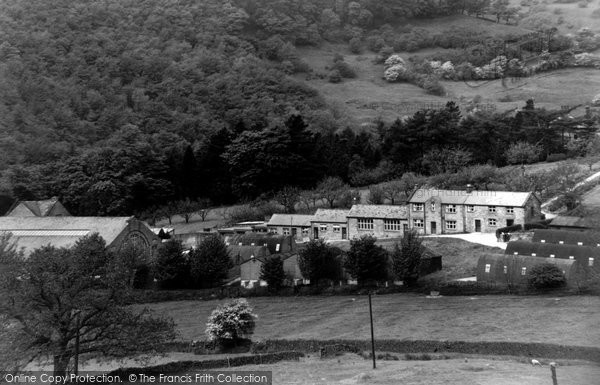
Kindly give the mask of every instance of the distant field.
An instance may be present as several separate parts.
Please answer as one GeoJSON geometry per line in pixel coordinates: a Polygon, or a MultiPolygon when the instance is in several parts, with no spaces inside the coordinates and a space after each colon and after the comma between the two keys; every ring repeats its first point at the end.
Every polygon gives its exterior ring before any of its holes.
{"type": "MultiPolygon", "coordinates": [[[[600,298],[587,296],[552,297],[548,296],[513,296],[443,297],[431,299],[421,295],[395,295],[374,296],[373,307],[376,338],[484,341],[521,341],[586,346],[600,346],[600,332],[596,326],[600,317],[600,298]]],[[[366,296],[336,296],[332,297],[262,297],[249,299],[258,317],[254,340],[274,338],[283,339],[368,339],[370,335],[368,323],[368,304],[366,296]]],[[[203,339],[206,320],[209,314],[222,301],[180,301],[149,304],[149,308],[159,314],[173,317],[183,340],[203,339]]]]}
{"type": "Polygon", "coordinates": [[[599,185],[594,188],[585,194],[583,198],[583,205],[586,206],[600,207],[600,185],[599,185]]]}
{"type": "MultiPolygon", "coordinates": [[[[341,357],[323,360],[313,357],[305,358],[298,362],[282,362],[271,365],[260,365],[244,366],[242,370],[264,370],[273,371],[273,384],[284,385],[328,385],[361,383],[387,385],[435,385],[439,384],[462,385],[546,385],[552,383],[549,367],[532,367],[531,364],[520,361],[505,359],[458,359],[427,361],[378,361],[376,371],[371,368],[371,362],[356,355],[347,354],[341,357]]],[[[584,363],[569,363],[558,366],[557,375],[560,385],[573,385],[596,384],[600,375],[600,366],[584,363]]]]}

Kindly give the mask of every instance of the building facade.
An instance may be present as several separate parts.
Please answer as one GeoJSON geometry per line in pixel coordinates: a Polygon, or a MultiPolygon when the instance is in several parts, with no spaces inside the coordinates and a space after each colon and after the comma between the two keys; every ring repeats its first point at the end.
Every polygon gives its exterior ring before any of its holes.
{"type": "Polygon", "coordinates": [[[312,237],[313,239],[334,240],[343,240],[348,239],[348,230],[347,215],[350,210],[342,209],[327,209],[319,208],[311,219],[312,237]]]}
{"type": "Polygon", "coordinates": [[[401,237],[408,228],[408,216],[406,206],[382,205],[367,205],[360,204],[353,205],[347,216],[349,239],[356,238],[366,235],[371,235],[380,238],[401,237]]]}
{"type": "Polygon", "coordinates": [[[470,232],[494,232],[496,229],[517,224],[521,224],[541,219],[541,202],[534,194],[525,192],[484,191],[438,190],[433,189],[425,190],[421,189],[414,192],[408,200],[408,226],[424,234],[446,234],[470,232]]]}
{"type": "Polygon", "coordinates": [[[313,217],[312,215],[291,214],[273,214],[268,223],[267,224],[268,231],[275,234],[289,236],[293,236],[297,242],[305,242],[311,239],[311,221],[313,217]]]}

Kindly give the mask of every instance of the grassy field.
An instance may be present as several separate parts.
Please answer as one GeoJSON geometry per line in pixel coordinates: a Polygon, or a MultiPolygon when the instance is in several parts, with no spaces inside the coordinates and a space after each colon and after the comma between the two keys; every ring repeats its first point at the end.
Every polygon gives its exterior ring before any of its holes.
{"type": "MultiPolygon", "coordinates": [[[[549,296],[500,296],[427,298],[421,295],[386,295],[375,297],[373,303],[375,333],[377,338],[483,341],[510,341],[537,342],[587,346],[598,346],[600,342],[600,332],[597,327],[597,322],[600,317],[600,298],[584,296],[555,297],[549,296]]],[[[249,299],[258,317],[254,340],[260,340],[272,338],[285,339],[369,339],[367,298],[363,296],[337,296],[333,297],[262,297],[249,299]]],[[[183,340],[202,339],[208,314],[222,301],[181,301],[149,304],[149,308],[159,314],[173,317],[183,340]]]]}
{"type": "MultiPolygon", "coordinates": [[[[365,360],[355,355],[345,355],[337,358],[322,360],[312,357],[305,358],[298,362],[283,362],[271,365],[262,365],[244,366],[242,370],[262,370],[273,371],[273,384],[284,385],[328,385],[361,383],[387,385],[434,385],[439,384],[462,385],[546,385],[552,382],[549,367],[533,367],[528,363],[504,359],[458,359],[427,361],[379,361],[375,370],[371,369],[371,361],[365,360]]],[[[596,384],[600,375],[600,367],[592,364],[574,362],[557,368],[557,377],[560,385],[573,385],[596,384]]]]}

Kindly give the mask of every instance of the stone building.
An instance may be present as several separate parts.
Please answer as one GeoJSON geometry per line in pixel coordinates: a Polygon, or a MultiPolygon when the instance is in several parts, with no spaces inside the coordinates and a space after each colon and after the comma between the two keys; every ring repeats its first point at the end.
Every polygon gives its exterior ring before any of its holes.
{"type": "Polygon", "coordinates": [[[350,210],[344,209],[327,209],[319,208],[316,212],[311,220],[312,234],[312,239],[337,240],[341,240],[348,239],[348,234],[347,215],[350,210]]]}
{"type": "Polygon", "coordinates": [[[419,189],[414,192],[408,200],[408,217],[409,227],[425,234],[437,234],[475,232],[494,232],[496,229],[517,224],[522,224],[541,219],[541,202],[533,193],[525,192],[453,190],[419,189]]]}
{"type": "Polygon", "coordinates": [[[290,214],[273,214],[268,223],[267,224],[268,231],[271,233],[288,236],[291,235],[299,242],[309,241],[310,237],[312,215],[290,214]]]}
{"type": "Polygon", "coordinates": [[[406,206],[384,205],[370,205],[358,204],[353,206],[347,215],[348,223],[349,238],[356,238],[365,235],[372,235],[378,238],[401,237],[408,228],[408,216],[406,206]]]}

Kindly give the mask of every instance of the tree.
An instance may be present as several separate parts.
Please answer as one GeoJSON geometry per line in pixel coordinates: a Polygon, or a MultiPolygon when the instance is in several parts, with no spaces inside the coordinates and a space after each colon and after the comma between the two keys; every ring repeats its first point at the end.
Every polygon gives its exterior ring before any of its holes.
{"type": "Polygon", "coordinates": [[[421,260],[423,253],[422,239],[416,231],[412,230],[405,233],[400,242],[400,244],[396,243],[392,255],[393,271],[394,275],[397,279],[402,280],[405,286],[413,286],[419,277],[419,271],[421,260]]]}
{"type": "Polygon", "coordinates": [[[585,159],[586,163],[589,167],[589,169],[591,172],[594,165],[600,160],[600,139],[596,137],[588,142],[585,148],[585,159]]]}
{"type": "MultiPolygon", "coordinates": [[[[381,189],[384,199],[387,199],[393,205],[397,203],[402,198],[405,191],[405,187],[402,181],[396,180],[398,181],[393,181],[387,182],[381,185],[381,189]]],[[[409,196],[404,196],[405,200],[409,196]]]]}
{"type": "Polygon", "coordinates": [[[204,222],[211,211],[211,203],[210,199],[206,198],[201,198],[197,200],[198,206],[198,210],[197,212],[200,216],[202,221],[204,222]]]}
{"type": "Polygon", "coordinates": [[[165,289],[180,288],[184,287],[189,280],[189,275],[190,267],[189,260],[183,254],[183,247],[181,241],[175,239],[171,239],[166,242],[162,243],[159,247],[156,254],[156,260],[154,268],[154,275],[160,287],[165,289]]]}
{"type": "Polygon", "coordinates": [[[278,256],[266,259],[261,266],[260,279],[266,281],[268,286],[269,291],[276,292],[282,288],[285,277],[285,274],[283,266],[283,260],[278,256]]]}
{"type": "Polygon", "coordinates": [[[318,184],[316,190],[322,199],[326,201],[330,208],[334,208],[335,204],[343,190],[347,188],[343,181],[338,177],[327,177],[318,184]]]}
{"type": "Polygon", "coordinates": [[[0,350],[9,349],[0,353],[3,366],[15,367],[37,359],[51,357],[54,361],[54,375],[65,375],[76,354],[76,339],[79,360],[97,357],[123,357],[163,349],[164,343],[176,337],[172,320],[152,316],[148,310],[130,307],[127,302],[131,289],[129,278],[131,272],[127,266],[117,255],[106,250],[105,243],[96,233],[82,238],[71,248],[59,248],[47,246],[34,250],[25,263],[13,265],[13,269],[2,269],[0,284],[0,312],[4,328],[0,336],[0,350]]]}
{"type": "Polygon", "coordinates": [[[286,186],[275,195],[274,199],[280,204],[284,207],[286,213],[294,213],[296,205],[300,200],[300,192],[299,188],[286,186]]]}
{"type": "Polygon", "coordinates": [[[550,263],[542,263],[534,266],[527,274],[527,279],[529,286],[538,289],[545,289],[556,288],[566,285],[566,280],[564,274],[558,266],[550,263]]]}
{"type": "Polygon", "coordinates": [[[374,281],[383,280],[387,278],[387,264],[388,254],[386,250],[375,244],[377,238],[367,235],[357,239],[350,240],[350,249],[346,254],[344,262],[344,267],[352,278],[356,279],[359,285],[365,285],[374,281]]]}
{"type": "Polygon", "coordinates": [[[472,154],[460,146],[454,147],[434,148],[423,155],[423,165],[429,169],[430,174],[455,173],[469,164],[472,159],[472,154]]]}
{"type": "Polygon", "coordinates": [[[191,279],[194,287],[214,287],[221,284],[223,280],[227,277],[228,270],[233,267],[233,263],[231,259],[225,242],[217,235],[213,235],[207,237],[195,248],[189,254],[191,279]]]}
{"type": "Polygon", "coordinates": [[[189,223],[189,221],[193,215],[201,210],[202,206],[200,202],[187,199],[184,200],[178,201],[175,205],[177,208],[178,213],[184,217],[185,223],[189,223]]]}
{"type": "Polygon", "coordinates": [[[522,169],[523,175],[525,170],[524,165],[538,161],[542,150],[540,146],[535,144],[531,144],[521,141],[511,144],[505,153],[505,157],[510,164],[520,164],[522,169]]]}
{"type": "Polygon", "coordinates": [[[304,248],[300,250],[298,261],[299,267],[303,277],[310,280],[310,285],[318,285],[320,280],[327,279],[334,280],[340,278],[340,265],[338,259],[340,252],[339,248],[327,245],[322,239],[309,241],[304,248]]]}
{"type": "Polygon", "coordinates": [[[252,335],[254,331],[255,325],[256,314],[253,313],[253,309],[249,304],[246,299],[236,299],[217,307],[208,318],[205,332],[211,342],[213,341],[222,346],[229,346],[236,345],[243,339],[252,335]]]}

